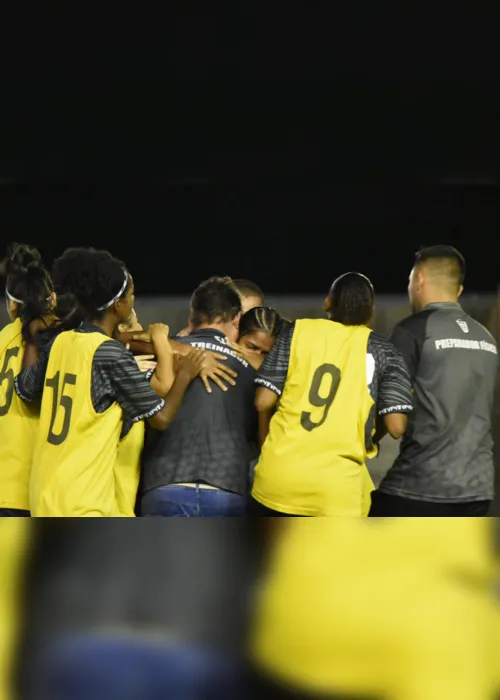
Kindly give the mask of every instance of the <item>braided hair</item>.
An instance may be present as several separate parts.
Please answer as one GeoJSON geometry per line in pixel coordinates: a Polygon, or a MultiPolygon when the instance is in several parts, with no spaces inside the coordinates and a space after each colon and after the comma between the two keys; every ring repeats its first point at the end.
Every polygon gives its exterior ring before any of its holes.
{"type": "Polygon", "coordinates": [[[239,337],[241,338],[255,332],[262,331],[276,338],[280,333],[285,322],[284,320],[276,310],[270,307],[259,306],[251,309],[244,314],[241,318],[239,326],[239,337]]]}

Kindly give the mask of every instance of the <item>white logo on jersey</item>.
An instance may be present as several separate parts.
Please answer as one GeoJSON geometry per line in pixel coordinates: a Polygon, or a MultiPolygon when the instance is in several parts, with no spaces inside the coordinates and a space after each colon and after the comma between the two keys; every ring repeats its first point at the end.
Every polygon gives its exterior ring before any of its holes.
{"type": "Polygon", "coordinates": [[[368,388],[371,384],[375,373],[375,360],[372,354],[366,354],[366,376],[368,388]]]}
{"type": "Polygon", "coordinates": [[[460,328],[464,333],[468,333],[469,331],[468,325],[467,324],[464,320],[460,319],[457,319],[456,322],[460,328]]]}

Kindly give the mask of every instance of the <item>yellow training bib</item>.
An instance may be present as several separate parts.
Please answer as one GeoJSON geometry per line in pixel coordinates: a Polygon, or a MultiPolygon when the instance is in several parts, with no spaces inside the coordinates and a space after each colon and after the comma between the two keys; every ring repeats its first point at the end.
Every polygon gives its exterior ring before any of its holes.
{"type": "Polygon", "coordinates": [[[14,389],[14,378],[21,372],[24,353],[21,321],[18,319],[0,331],[0,498],[0,507],[29,510],[29,478],[39,415],[38,408],[24,403],[17,395],[14,389]]]}
{"type": "Polygon", "coordinates": [[[10,700],[18,695],[12,690],[13,666],[17,661],[15,657],[19,620],[24,611],[20,609],[23,587],[23,578],[24,568],[29,552],[29,540],[31,533],[31,524],[29,520],[18,518],[2,518],[0,522],[0,558],[1,566],[0,587],[0,700],[10,700]]]}
{"type": "Polygon", "coordinates": [[[143,420],[133,425],[129,432],[119,443],[117,459],[115,467],[115,479],[117,506],[117,515],[120,517],[135,517],[135,507],[140,478],[140,464],[141,456],[144,444],[145,432],[145,426],[143,420]]]}
{"type": "Polygon", "coordinates": [[[492,577],[491,527],[488,519],[421,518],[389,519],[322,518],[318,519],[284,519],[281,532],[276,533],[276,547],[258,600],[252,648],[255,662],[276,679],[294,686],[298,689],[349,696],[400,698],[404,700],[427,700],[438,698],[487,700],[491,677],[488,656],[489,631],[491,615],[490,584],[492,577]]]}
{"type": "Polygon", "coordinates": [[[95,352],[105,342],[113,342],[103,333],[62,332],[55,341],[50,353],[41,407],[40,424],[33,463],[30,487],[30,502],[32,515],[36,517],[108,517],[116,515],[115,468],[122,421],[122,410],[116,402],[103,413],[97,413],[93,406],[91,394],[92,369],[95,352]]]}
{"type": "Polygon", "coordinates": [[[277,411],[272,420],[256,471],[252,495],[258,501],[268,507],[281,512],[306,516],[344,516],[359,517],[367,514],[370,492],[373,488],[364,460],[376,452],[367,442],[367,425],[374,402],[370,394],[367,381],[367,347],[370,330],[366,327],[349,327],[327,320],[298,320],[294,328],[287,379],[277,411]]]}

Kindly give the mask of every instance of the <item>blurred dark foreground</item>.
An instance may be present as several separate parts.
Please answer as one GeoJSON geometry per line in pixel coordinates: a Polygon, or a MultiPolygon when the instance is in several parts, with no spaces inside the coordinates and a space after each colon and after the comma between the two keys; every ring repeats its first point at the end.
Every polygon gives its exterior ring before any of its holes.
{"type": "Polygon", "coordinates": [[[278,519],[270,524],[218,519],[57,520],[0,520],[0,700],[244,700],[248,698],[375,698],[393,700],[489,700],[500,683],[500,614],[494,591],[496,561],[493,542],[495,520],[455,520],[345,521],[338,519],[278,519]]]}

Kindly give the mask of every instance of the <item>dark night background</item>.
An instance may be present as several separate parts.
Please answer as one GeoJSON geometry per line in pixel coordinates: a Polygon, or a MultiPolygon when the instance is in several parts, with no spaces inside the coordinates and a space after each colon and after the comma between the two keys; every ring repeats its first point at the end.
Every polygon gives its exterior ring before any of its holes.
{"type": "Polygon", "coordinates": [[[1,108],[0,128],[0,248],[15,239],[37,244],[49,260],[71,244],[104,247],[126,261],[135,276],[138,293],[184,294],[209,275],[219,273],[256,280],[268,293],[322,293],[336,275],[353,267],[371,276],[379,293],[404,292],[414,251],[422,244],[451,243],[462,249],[469,265],[467,288],[477,291],[496,290],[500,208],[499,86],[495,74],[496,23],[476,14],[473,7],[399,9],[350,4],[348,8],[312,1],[305,3],[171,3],[162,11],[137,7],[115,9],[43,6],[28,8],[12,3],[0,13],[1,108]]]}

